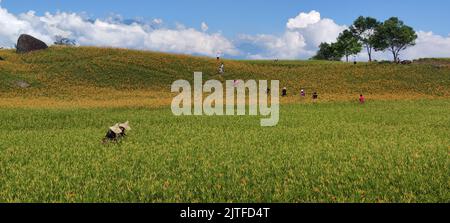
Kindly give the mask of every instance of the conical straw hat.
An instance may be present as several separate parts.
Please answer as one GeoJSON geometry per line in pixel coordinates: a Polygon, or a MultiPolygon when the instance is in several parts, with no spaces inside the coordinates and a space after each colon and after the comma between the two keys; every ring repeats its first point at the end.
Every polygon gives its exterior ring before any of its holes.
{"type": "Polygon", "coordinates": [[[131,129],[130,124],[129,126],[129,121],[126,122],[118,125],[120,126],[118,127],[121,127],[128,131],[132,130],[131,129]]]}
{"type": "Polygon", "coordinates": [[[110,126],[110,130],[117,134],[118,134],[122,133],[122,129],[121,131],[119,124],[117,124],[115,125],[111,127],[110,126]]]}

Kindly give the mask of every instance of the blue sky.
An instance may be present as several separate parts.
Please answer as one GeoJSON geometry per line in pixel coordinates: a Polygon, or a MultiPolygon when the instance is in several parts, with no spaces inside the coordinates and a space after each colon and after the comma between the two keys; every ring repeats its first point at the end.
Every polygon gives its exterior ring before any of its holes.
{"type": "MultiPolygon", "coordinates": [[[[0,47],[13,47],[19,35],[26,32],[52,45],[57,35],[73,39],[80,45],[87,46],[114,47],[198,55],[215,56],[220,52],[224,57],[250,59],[307,59],[314,55],[322,42],[334,42],[339,34],[350,25],[359,16],[370,16],[382,21],[392,16],[396,16],[415,29],[418,35],[415,46],[408,49],[400,56],[405,59],[413,59],[425,57],[450,57],[450,2],[442,0],[412,1],[402,0],[373,0],[369,1],[353,0],[342,1],[322,0],[220,0],[105,0],[0,0],[0,47]],[[129,23],[127,19],[138,20],[138,23],[129,23]],[[121,19],[110,19],[120,15],[121,19]]],[[[375,59],[388,59],[392,56],[385,52],[376,52],[375,59]]],[[[362,52],[355,57],[359,60],[367,60],[367,54],[362,52]]]]}
{"type": "Polygon", "coordinates": [[[48,11],[54,13],[58,11],[73,12],[84,12],[95,18],[103,18],[108,16],[112,13],[119,14],[126,18],[132,18],[141,17],[146,19],[161,18],[170,25],[178,22],[190,27],[198,27],[201,22],[206,21],[212,31],[222,31],[225,36],[233,36],[240,33],[254,34],[263,33],[282,33],[285,28],[285,24],[288,19],[295,16],[300,12],[319,11],[324,17],[333,19],[337,24],[349,24],[359,15],[371,16],[381,19],[396,15],[417,30],[430,31],[445,36],[450,35],[450,2],[442,0],[412,1],[408,0],[373,0],[369,1],[353,0],[340,1],[332,0],[244,0],[240,1],[236,0],[193,0],[189,1],[181,0],[81,0],[74,1],[59,0],[2,0],[2,6],[11,12],[17,14],[33,10],[40,15],[48,11]]]}

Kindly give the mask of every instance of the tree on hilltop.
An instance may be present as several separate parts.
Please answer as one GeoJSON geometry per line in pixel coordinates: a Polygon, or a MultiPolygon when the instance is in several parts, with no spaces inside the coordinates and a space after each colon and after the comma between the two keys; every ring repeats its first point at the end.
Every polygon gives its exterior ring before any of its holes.
{"type": "Polygon", "coordinates": [[[336,61],[340,61],[343,56],[342,51],[340,51],[337,44],[336,43],[332,43],[330,44],[325,42],[320,44],[319,49],[316,55],[310,59],[317,60],[325,60],[336,61]]]}
{"type": "Polygon", "coordinates": [[[362,49],[362,44],[359,42],[357,37],[349,30],[344,30],[339,36],[337,40],[336,46],[338,51],[346,57],[346,62],[349,62],[349,56],[358,54],[362,49]]]}
{"type": "Polygon", "coordinates": [[[350,28],[350,30],[353,34],[353,35],[357,37],[359,41],[364,47],[367,51],[369,58],[370,63],[372,60],[372,53],[374,46],[374,36],[376,28],[382,24],[374,18],[370,17],[366,17],[360,16],[355,20],[353,24],[350,28]]]}
{"type": "Polygon", "coordinates": [[[392,17],[379,26],[376,30],[375,34],[373,38],[375,50],[380,51],[384,51],[388,50],[392,53],[394,58],[394,62],[400,62],[399,59],[400,52],[406,49],[411,46],[415,46],[415,41],[418,37],[416,33],[412,27],[405,25],[403,21],[400,20],[396,17],[392,17]]]}

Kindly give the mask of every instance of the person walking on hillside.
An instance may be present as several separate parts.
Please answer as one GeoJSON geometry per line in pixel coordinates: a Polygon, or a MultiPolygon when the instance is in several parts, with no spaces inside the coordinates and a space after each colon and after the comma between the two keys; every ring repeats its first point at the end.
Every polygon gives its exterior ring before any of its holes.
{"type": "Polygon", "coordinates": [[[314,92],[312,98],[313,98],[313,102],[314,101],[318,100],[318,96],[317,92],[314,92]]]}
{"type": "Polygon", "coordinates": [[[285,86],[282,91],[282,97],[286,97],[287,95],[287,89],[285,86]]]}
{"type": "Polygon", "coordinates": [[[219,74],[224,74],[224,63],[220,63],[222,64],[219,66],[219,74]]]}
{"type": "Polygon", "coordinates": [[[304,90],[303,88],[300,93],[301,97],[305,97],[306,95],[305,91],[304,90]]]}

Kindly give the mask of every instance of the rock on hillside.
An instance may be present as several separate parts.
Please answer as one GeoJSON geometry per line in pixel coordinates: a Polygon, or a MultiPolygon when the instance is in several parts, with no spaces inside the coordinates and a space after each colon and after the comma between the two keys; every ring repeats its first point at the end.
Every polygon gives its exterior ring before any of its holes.
{"type": "Polygon", "coordinates": [[[33,51],[46,49],[49,47],[44,42],[32,36],[26,34],[22,34],[19,38],[17,44],[17,53],[27,53],[33,51]]]}

